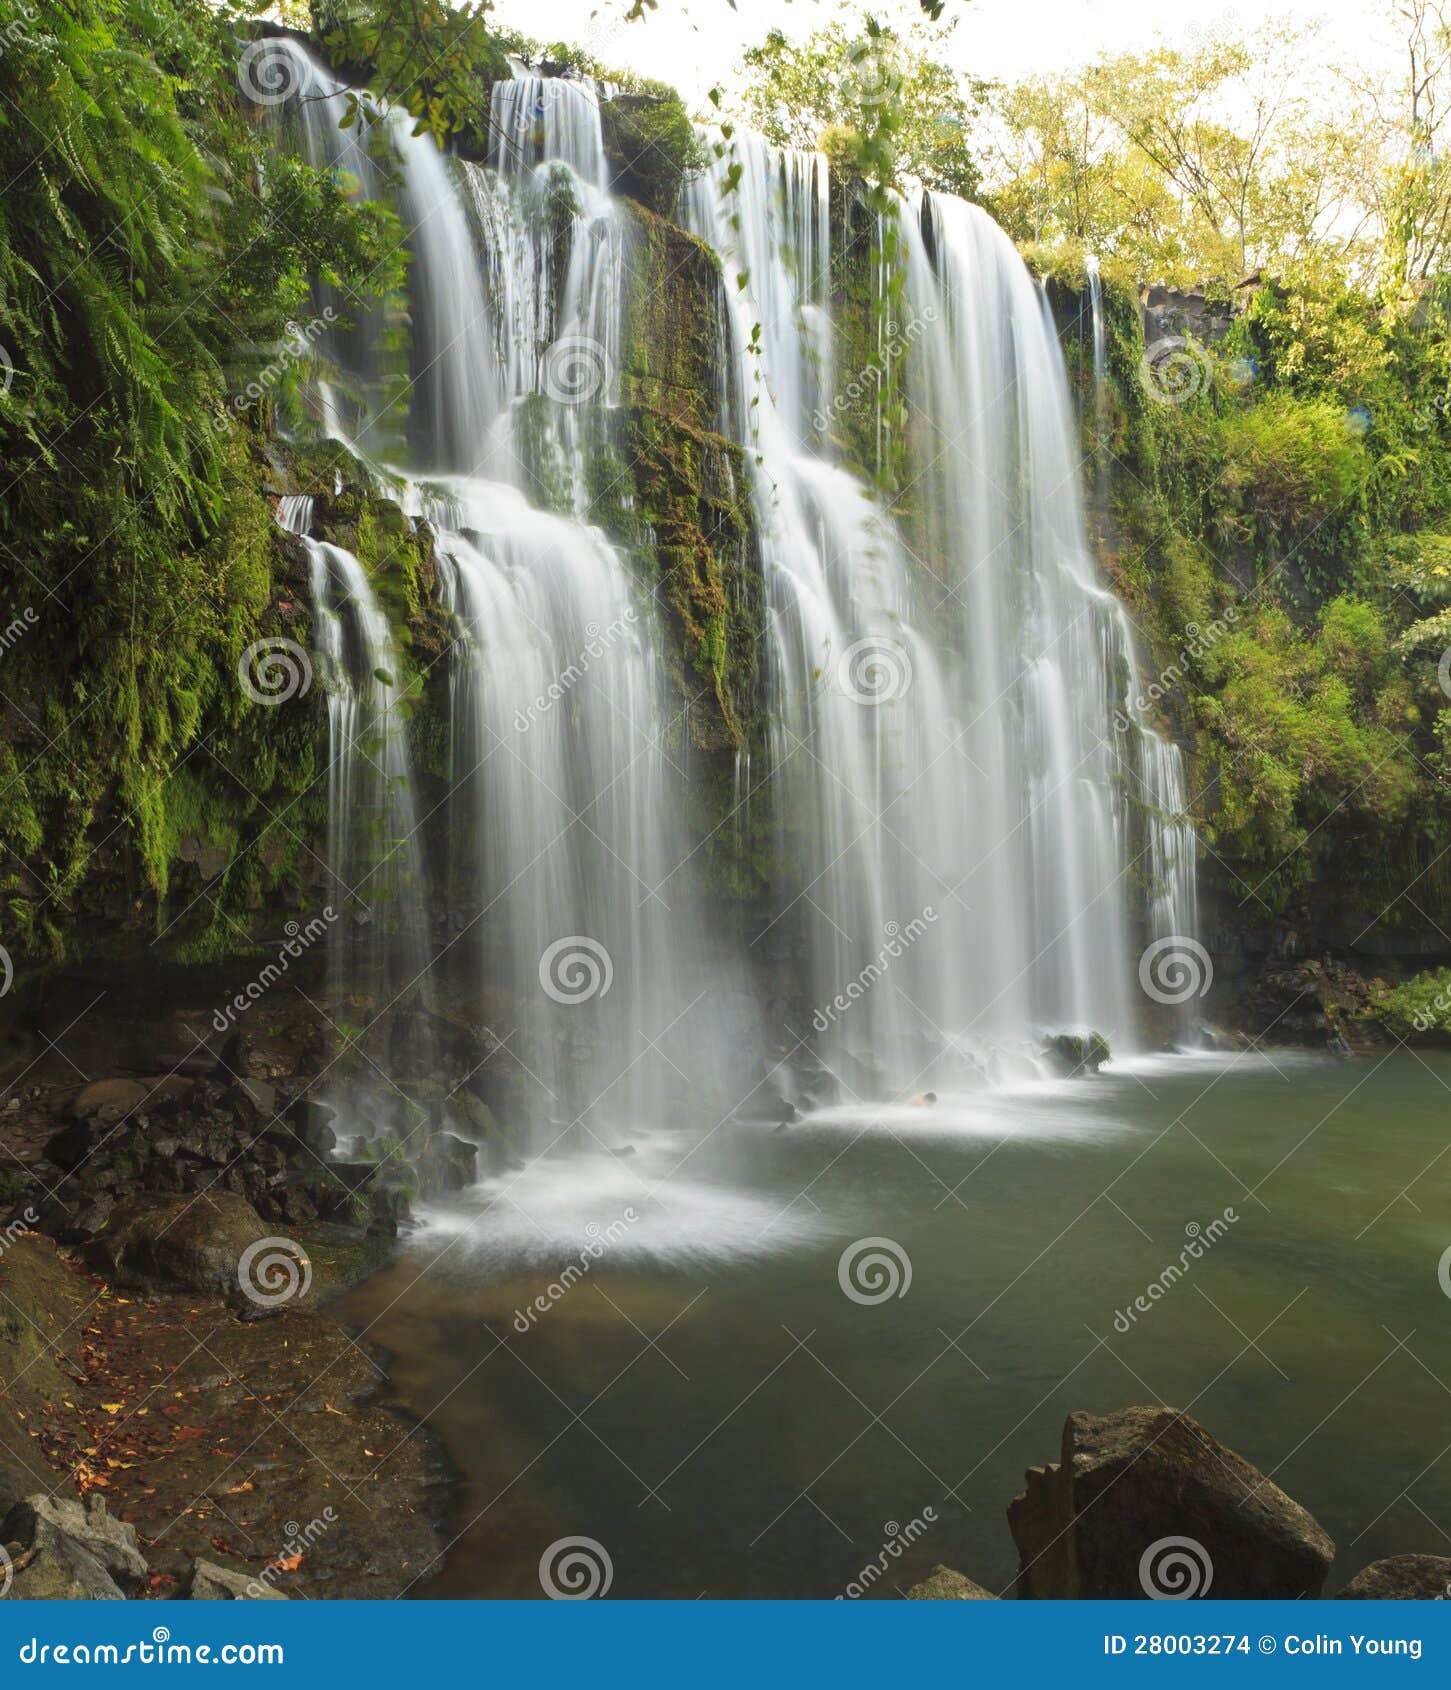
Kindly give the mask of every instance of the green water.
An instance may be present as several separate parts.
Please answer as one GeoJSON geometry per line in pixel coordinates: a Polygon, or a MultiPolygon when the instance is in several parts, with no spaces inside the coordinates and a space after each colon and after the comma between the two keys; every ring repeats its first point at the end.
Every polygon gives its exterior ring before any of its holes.
{"type": "Polygon", "coordinates": [[[458,1463],[455,1539],[444,1574],[414,1595],[538,1596],[540,1553],[563,1536],[591,1537],[608,1551],[614,1597],[829,1597],[845,1590],[903,1529],[913,1541],[871,1588],[891,1596],[943,1561],[1001,1590],[1017,1565],[1003,1512],[1027,1465],[1055,1458],[1065,1413],[1155,1400],[1187,1409],[1312,1511],[1338,1543],[1333,1589],[1371,1559],[1403,1551],[1451,1553],[1451,1309],[1437,1270],[1451,1242],[1451,1058],[1398,1055],[1351,1063],[1294,1056],[1165,1062],[1093,1081],[810,1122],[787,1133],[724,1128],[695,1151],[686,1135],[644,1138],[634,1158],[540,1163],[424,1228],[390,1270],[352,1295],[345,1316],[393,1354],[397,1395],[436,1426],[458,1463]],[[843,1250],[865,1236],[886,1238],[911,1261],[910,1288],[877,1304],[852,1301],[838,1278],[843,1250]],[[1195,1226],[1202,1255],[1133,1321],[1124,1312],[1184,1251],[1195,1226]],[[587,1223],[602,1228],[588,1269],[559,1277],[588,1244],[587,1223]],[[535,1321],[518,1314],[553,1281],[558,1293],[535,1321]]]}

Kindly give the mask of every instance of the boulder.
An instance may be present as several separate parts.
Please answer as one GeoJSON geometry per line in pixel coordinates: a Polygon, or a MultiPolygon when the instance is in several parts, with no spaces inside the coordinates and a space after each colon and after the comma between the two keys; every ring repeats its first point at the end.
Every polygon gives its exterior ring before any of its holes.
{"type": "Polygon", "coordinates": [[[238,1264],[249,1245],[270,1235],[268,1227],[244,1198],[229,1192],[217,1191],[193,1195],[137,1196],[118,1205],[106,1230],[93,1241],[87,1253],[90,1264],[118,1285],[135,1289],[172,1288],[230,1296],[238,1290],[238,1264]]]}
{"type": "Polygon", "coordinates": [[[194,1600],[218,1600],[289,1599],[284,1593],[274,1589],[257,1575],[222,1568],[199,1558],[194,1561],[185,1597],[194,1600]]]}
{"type": "Polygon", "coordinates": [[[998,1600],[994,1594],[966,1576],[939,1564],[933,1571],[929,1578],[914,1586],[905,1594],[908,1600],[998,1600]]]}
{"type": "Polygon", "coordinates": [[[1424,1554],[1407,1554],[1376,1561],[1363,1568],[1338,1595],[1336,1599],[1389,1600],[1445,1600],[1451,1597],[1451,1558],[1424,1554]]]}
{"type": "Polygon", "coordinates": [[[332,1124],[336,1113],[330,1106],[311,1099],[299,1098],[291,1104],[286,1113],[286,1119],[297,1141],[319,1159],[325,1160],[336,1147],[337,1139],[332,1124]]]}
{"type": "Polygon", "coordinates": [[[29,1520],[27,1541],[11,1540],[6,1529],[0,1529],[0,1545],[9,1557],[12,1577],[9,1595],[12,1600],[124,1600],[124,1596],[103,1565],[82,1544],[75,1542],[44,1518],[32,1515],[29,1520]]]}
{"type": "Polygon", "coordinates": [[[1027,1489],[1009,1505],[1008,1520],[1021,1558],[1015,1593],[1022,1598],[1134,1599],[1210,1595],[1219,1598],[1293,1599],[1318,1597],[1334,1556],[1334,1544],[1312,1516],[1235,1452],[1220,1444],[1192,1418],[1168,1407],[1131,1407],[1103,1417],[1075,1411],[1065,1422],[1060,1463],[1029,1470],[1027,1489]]]}
{"type": "Polygon", "coordinates": [[[420,1197],[427,1199],[437,1199],[466,1188],[476,1182],[477,1148],[452,1134],[435,1133],[430,1138],[416,1164],[420,1197]]]}
{"type": "Polygon", "coordinates": [[[93,1491],[83,1500],[34,1493],[13,1506],[0,1525],[0,1541],[27,1544],[36,1542],[40,1525],[45,1524],[87,1552],[119,1584],[138,1590],[147,1578],[148,1566],[138,1549],[135,1527],[113,1518],[100,1492],[93,1491]]]}
{"type": "Polygon", "coordinates": [[[190,1079],[175,1075],[165,1075],[149,1078],[115,1077],[92,1082],[81,1088],[69,1102],[67,1113],[71,1120],[86,1122],[93,1121],[102,1126],[111,1125],[135,1111],[184,1098],[195,1083],[190,1079]]]}
{"type": "Polygon", "coordinates": [[[1084,1034],[1066,1033],[1049,1036],[1045,1041],[1042,1055],[1058,1073],[1065,1077],[1076,1077],[1097,1073],[1104,1063],[1111,1059],[1111,1051],[1107,1040],[1096,1031],[1084,1034]]]}

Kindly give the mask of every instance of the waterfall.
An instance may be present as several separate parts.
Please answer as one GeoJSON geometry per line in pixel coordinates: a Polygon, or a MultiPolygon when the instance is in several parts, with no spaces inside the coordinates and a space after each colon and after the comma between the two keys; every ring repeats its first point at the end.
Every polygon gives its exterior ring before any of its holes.
{"type": "MultiPolygon", "coordinates": [[[[809,1101],[875,1097],[1036,1072],[1045,1034],[1094,1030],[1133,1050],[1148,1024],[1135,964],[1151,937],[1193,933],[1194,852],[1179,757],[1131,702],[1138,659],[1128,618],[1096,570],[1086,536],[1065,373],[1046,299],[991,218],[950,196],[894,201],[898,240],[871,260],[879,300],[861,369],[851,367],[833,282],[836,229],[825,160],[743,135],[684,190],[682,219],[722,257],[719,426],[746,450],[767,606],[767,807],[777,829],[778,905],[742,945],[681,882],[690,856],[680,694],[671,691],[650,572],[590,521],[604,485],[626,477],[619,400],[632,219],[610,193],[596,84],[519,74],[493,88],[488,163],[450,159],[399,114],[340,131],[344,94],[298,47],[288,46],[301,99],[275,113],[286,142],[397,210],[410,254],[405,354],[383,307],[323,335],[317,412],[391,488],[432,544],[441,604],[449,617],[450,778],[440,804],[450,934],[421,964],[425,990],[461,1009],[492,1046],[488,1095],[532,1127],[534,1144],[623,1149],[643,1130],[731,1110],[764,1072],[745,978],[751,969],[778,1004],[769,1057],[809,1101]],[[865,465],[843,448],[844,394],[870,393],[865,465]],[[904,461],[910,486],[894,505],[878,490],[904,461]]],[[[330,699],[335,747],[353,742],[352,711],[381,719],[380,770],[333,769],[333,858],[350,862],[360,783],[383,779],[417,933],[423,933],[419,865],[387,625],[357,558],[308,537],[322,655],[352,680],[330,699]]],[[[751,747],[737,765],[737,838],[753,801],[751,747]]]]}
{"type": "Polygon", "coordinates": [[[352,174],[399,213],[410,254],[407,430],[386,422],[385,352],[371,316],[324,347],[363,398],[355,441],[407,447],[386,471],[410,515],[432,534],[442,601],[457,630],[449,658],[452,776],[446,806],[452,934],[429,970],[493,1042],[492,1099],[531,1127],[537,1150],[559,1143],[622,1150],[641,1131],[730,1104],[741,1088],[727,1082],[730,1033],[720,1016],[735,973],[728,959],[709,957],[704,913],[671,879],[689,854],[651,584],[634,578],[623,556],[587,518],[600,451],[613,436],[627,256],[625,222],[607,193],[596,87],[524,76],[494,87],[489,166],[448,159],[404,117],[384,112],[367,147],[338,124],[345,98],[327,73],[290,45],[294,86],[307,96],[281,112],[283,130],[312,162],[352,174]]]}
{"type": "Polygon", "coordinates": [[[423,1119],[401,1088],[435,1079],[428,936],[422,892],[424,882],[398,652],[366,572],[354,553],[313,537],[314,498],[282,498],[277,519],[307,550],[315,624],[314,646],[326,691],[329,729],[326,898],[335,913],[328,932],[329,1016],[336,1045],[356,1040],[368,1066],[388,1078],[370,1112],[375,1120],[407,1135],[423,1119]]]}
{"type": "Polygon", "coordinates": [[[945,195],[895,205],[904,267],[900,322],[879,324],[872,368],[833,370],[826,162],[744,135],[684,194],[683,217],[745,283],[725,296],[734,338],[719,409],[750,450],[770,614],[771,758],[784,824],[780,859],[800,866],[787,894],[809,968],[817,1047],[846,1091],[892,1092],[969,1073],[1010,1074],[1039,1033],[1094,1029],[1133,1049],[1144,1021],[1134,956],[1146,935],[1133,878],[1159,876],[1153,921],[1183,922],[1193,843],[1175,812],[1183,800],[1176,755],[1132,713],[1127,696],[1137,659],[1125,613],[1098,576],[1085,537],[1065,375],[1047,306],[1008,239],[983,211],[945,195]],[[894,362],[910,396],[911,531],[837,461],[832,441],[845,392],[876,392],[877,430],[894,362]]]}

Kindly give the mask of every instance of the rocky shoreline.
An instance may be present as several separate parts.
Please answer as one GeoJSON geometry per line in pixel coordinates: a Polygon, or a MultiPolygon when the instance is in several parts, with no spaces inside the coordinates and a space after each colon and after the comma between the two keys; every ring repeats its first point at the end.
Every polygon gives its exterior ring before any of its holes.
{"type": "MultiPolygon", "coordinates": [[[[129,1292],[38,1234],[14,1238],[0,1257],[0,1532],[14,1597],[397,1597],[427,1577],[443,1546],[451,1468],[434,1434],[390,1399],[384,1362],[324,1312],[329,1295],[347,1284],[359,1260],[354,1240],[320,1235],[287,1261],[310,1282],[261,1319],[215,1289],[173,1287],[129,1292]]],[[[197,1198],[192,1211],[226,1249],[246,1220],[240,1199],[197,1198]]],[[[174,1199],[151,1211],[162,1226],[177,1207],[174,1199]]],[[[133,1204],[128,1223],[136,1231],[142,1211],[133,1204]]]]}

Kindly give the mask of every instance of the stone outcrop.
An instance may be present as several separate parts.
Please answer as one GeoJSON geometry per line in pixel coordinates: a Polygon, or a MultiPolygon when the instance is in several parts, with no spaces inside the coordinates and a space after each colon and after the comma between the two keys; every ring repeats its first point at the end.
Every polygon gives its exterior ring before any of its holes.
{"type": "Polygon", "coordinates": [[[1205,1596],[1232,1598],[1291,1599],[1319,1596],[1333,1559],[1334,1545],[1312,1516],[1235,1452],[1220,1444],[1192,1418],[1170,1408],[1134,1407],[1103,1416],[1074,1412],[1065,1423],[1059,1463],[1028,1470],[1026,1490],[1008,1507],[1009,1524],[1021,1558],[1015,1593],[1022,1598],[1130,1599],[1205,1596]]]}
{"type": "Polygon", "coordinates": [[[112,1518],[102,1497],[94,1493],[83,1501],[37,1493],[15,1504],[0,1523],[0,1544],[8,1558],[12,1598],[26,1600],[120,1600],[139,1591],[147,1576],[147,1563],[138,1551],[135,1528],[112,1518]]]}
{"type": "Polygon", "coordinates": [[[1408,1554],[1391,1557],[1372,1563],[1360,1571],[1343,1590],[1336,1593],[1338,1599],[1361,1600],[1445,1600],[1451,1597],[1451,1558],[1425,1554],[1408,1554]]]}
{"type": "Polygon", "coordinates": [[[258,1577],[222,1568],[199,1558],[193,1564],[186,1597],[193,1600],[248,1600],[289,1599],[285,1593],[277,1590],[258,1577]]]}
{"type": "Polygon", "coordinates": [[[269,1228],[245,1200],[228,1192],[133,1198],[117,1207],[109,1227],[92,1243],[87,1253],[90,1264],[114,1283],[130,1290],[179,1289],[231,1298],[240,1290],[239,1266],[250,1246],[269,1236],[269,1228]]]}
{"type": "Polygon", "coordinates": [[[998,1600],[993,1593],[969,1578],[943,1565],[937,1565],[929,1578],[914,1586],[906,1594],[908,1600],[998,1600]]]}

